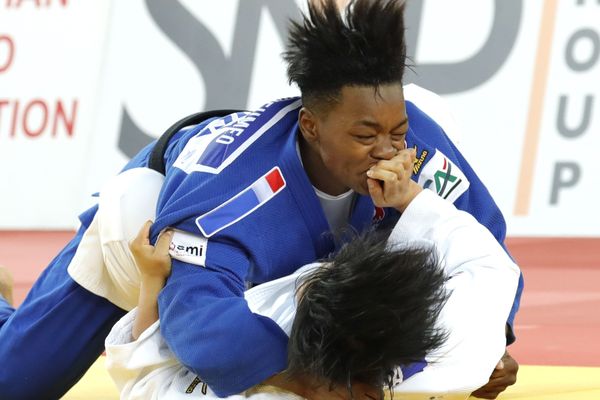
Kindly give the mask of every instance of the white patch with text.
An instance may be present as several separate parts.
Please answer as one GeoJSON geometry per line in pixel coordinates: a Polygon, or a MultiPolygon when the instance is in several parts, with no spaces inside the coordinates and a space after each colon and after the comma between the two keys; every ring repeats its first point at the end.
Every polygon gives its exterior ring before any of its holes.
{"type": "Polygon", "coordinates": [[[208,240],[201,236],[178,230],[175,229],[169,250],[171,257],[180,261],[200,266],[205,266],[208,240]]]}
{"type": "Polygon", "coordinates": [[[462,171],[438,149],[435,154],[423,167],[417,183],[424,188],[432,190],[441,197],[448,200],[453,203],[469,188],[470,183],[462,171]]]}

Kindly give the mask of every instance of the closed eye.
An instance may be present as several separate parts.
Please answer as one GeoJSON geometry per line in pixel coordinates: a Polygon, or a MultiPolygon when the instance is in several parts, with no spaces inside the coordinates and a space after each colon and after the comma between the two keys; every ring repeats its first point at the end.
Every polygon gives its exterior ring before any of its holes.
{"type": "Polygon", "coordinates": [[[372,140],[376,138],[376,135],[354,135],[355,138],[361,141],[367,141],[372,140]]]}
{"type": "Polygon", "coordinates": [[[406,133],[400,133],[396,134],[391,134],[392,140],[404,140],[406,135],[406,133]]]}

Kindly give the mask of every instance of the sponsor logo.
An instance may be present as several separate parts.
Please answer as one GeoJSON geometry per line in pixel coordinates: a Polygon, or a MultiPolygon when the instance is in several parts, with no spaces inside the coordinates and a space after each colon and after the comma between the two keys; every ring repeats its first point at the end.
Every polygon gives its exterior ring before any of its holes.
{"type": "Polygon", "coordinates": [[[169,251],[172,255],[179,256],[201,256],[204,249],[199,246],[186,246],[178,244],[171,243],[169,251]]]}
{"type": "MultiPolygon", "coordinates": [[[[413,168],[413,175],[417,175],[429,153],[427,150],[423,150],[419,156],[417,156],[417,158],[414,163],[413,168]]],[[[418,153],[418,150],[416,145],[414,147],[416,153],[418,153]]]]}
{"type": "Polygon", "coordinates": [[[418,180],[418,184],[424,188],[432,190],[443,198],[453,202],[468,189],[470,183],[461,170],[453,163],[440,151],[437,149],[435,154],[431,160],[424,165],[423,170],[418,180]]]}
{"type": "Polygon", "coordinates": [[[173,236],[169,249],[169,253],[172,258],[191,264],[202,266],[205,266],[207,246],[208,240],[201,236],[178,230],[175,230],[173,236]]]}
{"type": "Polygon", "coordinates": [[[208,394],[207,393],[208,387],[206,383],[201,380],[197,375],[194,380],[192,382],[188,387],[185,393],[190,394],[194,391],[198,384],[202,383],[201,389],[201,393],[204,395],[208,394]]]}

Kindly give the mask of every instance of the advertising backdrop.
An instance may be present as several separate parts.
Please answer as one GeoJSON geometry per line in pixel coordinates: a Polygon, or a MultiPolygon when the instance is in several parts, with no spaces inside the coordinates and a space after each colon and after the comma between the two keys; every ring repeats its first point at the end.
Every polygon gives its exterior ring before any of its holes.
{"type": "MultiPolygon", "coordinates": [[[[177,120],[193,112],[218,108],[255,108],[272,99],[299,93],[288,85],[281,53],[284,47],[288,18],[298,18],[305,1],[285,0],[123,0],[119,1],[47,0],[0,0],[0,229],[71,229],[77,226],[76,215],[94,201],[92,196],[107,178],[118,172],[130,156],[177,120]]],[[[442,96],[460,131],[459,147],[488,187],[504,213],[511,236],[600,236],[600,168],[597,164],[600,145],[600,2],[596,0],[409,0],[406,17],[407,41],[412,66],[406,73],[406,83],[415,83],[442,96]]]]}

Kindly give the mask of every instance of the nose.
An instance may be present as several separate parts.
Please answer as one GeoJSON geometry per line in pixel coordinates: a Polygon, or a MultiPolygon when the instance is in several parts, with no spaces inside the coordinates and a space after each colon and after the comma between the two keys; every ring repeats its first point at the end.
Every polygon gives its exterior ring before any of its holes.
{"type": "Polygon", "coordinates": [[[400,150],[394,146],[392,141],[390,137],[382,137],[380,136],[377,142],[371,151],[371,155],[374,159],[379,160],[388,160],[394,157],[397,153],[400,150]]]}

